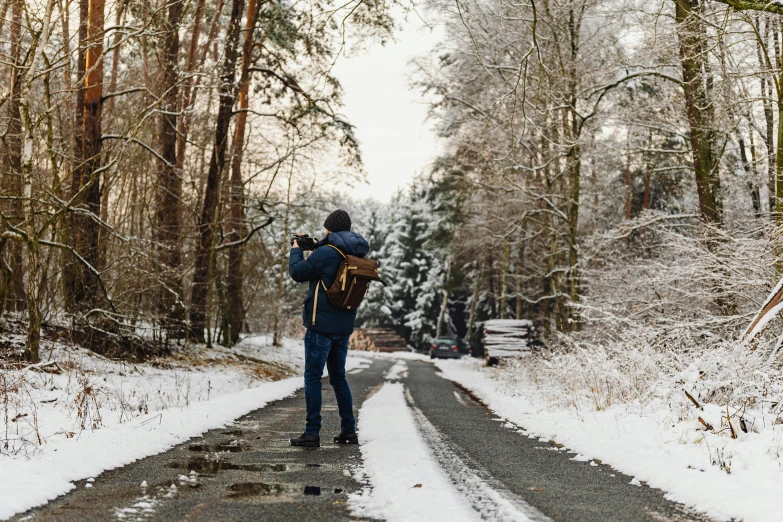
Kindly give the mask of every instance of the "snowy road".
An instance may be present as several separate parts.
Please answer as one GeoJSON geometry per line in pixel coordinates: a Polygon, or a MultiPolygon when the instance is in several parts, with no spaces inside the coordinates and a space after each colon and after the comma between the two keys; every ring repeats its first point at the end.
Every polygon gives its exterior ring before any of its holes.
{"type": "Polygon", "coordinates": [[[319,449],[290,448],[286,439],[301,432],[303,405],[302,392],[253,412],[225,428],[212,431],[175,448],[77,484],[76,490],[38,509],[17,516],[13,520],[179,520],[200,521],[223,520],[336,520],[382,518],[387,520],[652,521],[704,520],[665,499],[661,491],[630,484],[631,478],[595,462],[583,462],[549,442],[533,439],[496,416],[452,383],[439,376],[436,368],[427,362],[411,360],[394,362],[376,357],[369,368],[353,371],[349,378],[359,415],[361,446],[337,446],[327,442],[338,427],[336,407],[329,385],[325,386],[323,446],[319,449]]]}

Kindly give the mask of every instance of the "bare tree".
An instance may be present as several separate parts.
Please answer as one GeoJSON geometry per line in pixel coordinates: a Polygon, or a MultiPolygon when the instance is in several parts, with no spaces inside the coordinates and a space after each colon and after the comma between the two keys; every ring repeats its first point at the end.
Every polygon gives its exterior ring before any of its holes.
{"type": "Polygon", "coordinates": [[[177,168],[177,140],[179,97],[179,34],[182,11],[182,0],[169,0],[167,7],[168,14],[164,27],[166,36],[161,91],[161,154],[156,213],[157,238],[160,244],[160,255],[162,283],[159,301],[161,316],[165,318],[164,328],[174,337],[182,336],[185,316],[185,309],[182,297],[180,274],[181,262],[181,223],[182,174],[177,168]]]}
{"type": "MultiPolygon", "coordinates": [[[[230,122],[236,94],[236,66],[240,29],[239,25],[244,7],[244,0],[233,0],[231,14],[225,38],[224,60],[221,71],[218,110],[215,126],[214,137],[202,208],[198,225],[199,236],[195,256],[195,269],[191,301],[190,320],[190,328],[193,338],[201,341],[205,339],[204,334],[207,327],[207,310],[208,296],[211,277],[217,208],[220,189],[220,179],[225,163],[230,122]]],[[[252,38],[252,32],[245,37],[252,38]]]]}
{"type": "MultiPolygon", "coordinates": [[[[12,61],[9,77],[9,97],[7,108],[8,124],[4,141],[5,147],[5,167],[2,177],[2,189],[7,199],[3,202],[3,210],[9,217],[13,224],[18,225],[22,219],[22,175],[21,171],[22,135],[22,125],[20,111],[21,80],[23,71],[21,44],[23,0],[14,0],[11,4],[10,37],[10,57],[12,61]]],[[[22,252],[21,246],[11,242],[5,252],[6,258],[0,259],[2,274],[0,278],[0,312],[7,309],[17,311],[24,310],[24,298],[22,252]]]]}

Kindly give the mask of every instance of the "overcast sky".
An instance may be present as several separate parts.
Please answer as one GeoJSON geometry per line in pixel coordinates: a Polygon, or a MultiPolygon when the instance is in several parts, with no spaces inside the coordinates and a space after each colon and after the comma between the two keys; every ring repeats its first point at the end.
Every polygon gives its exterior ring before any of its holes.
{"type": "Polygon", "coordinates": [[[408,184],[415,174],[426,171],[437,154],[436,142],[431,123],[426,121],[427,109],[420,93],[409,88],[411,70],[408,62],[414,57],[429,53],[437,41],[437,35],[412,13],[407,20],[399,20],[401,30],[396,33],[396,41],[390,41],[384,46],[376,44],[361,52],[340,58],[334,70],[343,87],[345,107],[342,112],[356,128],[355,132],[360,142],[368,183],[353,188],[352,195],[359,197],[371,196],[385,202],[400,188],[408,184]]]}

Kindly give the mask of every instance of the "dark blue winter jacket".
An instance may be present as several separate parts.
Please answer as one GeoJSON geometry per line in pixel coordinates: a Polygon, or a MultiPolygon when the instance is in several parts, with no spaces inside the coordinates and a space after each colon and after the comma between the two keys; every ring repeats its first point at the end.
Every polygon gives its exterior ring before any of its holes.
{"type": "Polygon", "coordinates": [[[310,282],[308,294],[304,301],[303,324],[307,329],[324,334],[339,335],[350,335],[353,331],[357,310],[343,310],[336,308],[329,303],[325,289],[330,287],[343,260],[342,256],[334,249],[325,245],[330,244],[340,249],[345,254],[364,258],[369,251],[369,245],[361,235],[349,231],[331,232],[317,244],[314,251],[305,260],[302,248],[291,248],[289,260],[289,274],[296,282],[310,282]],[[325,284],[319,290],[315,325],[312,324],[313,299],[320,280],[325,284]]]}

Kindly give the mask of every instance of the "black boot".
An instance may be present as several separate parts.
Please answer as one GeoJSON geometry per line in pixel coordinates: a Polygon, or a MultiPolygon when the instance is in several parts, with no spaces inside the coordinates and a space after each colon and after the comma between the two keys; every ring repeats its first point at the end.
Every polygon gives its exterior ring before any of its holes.
{"type": "Polygon", "coordinates": [[[310,435],[303,433],[300,437],[289,439],[292,446],[309,447],[320,447],[320,437],[317,435],[310,435]]]}
{"type": "Polygon", "coordinates": [[[355,431],[349,432],[342,432],[337,436],[334,437],[334,442],[340,444],[358,444],[358,439],[357,435],[355,431]]]}

